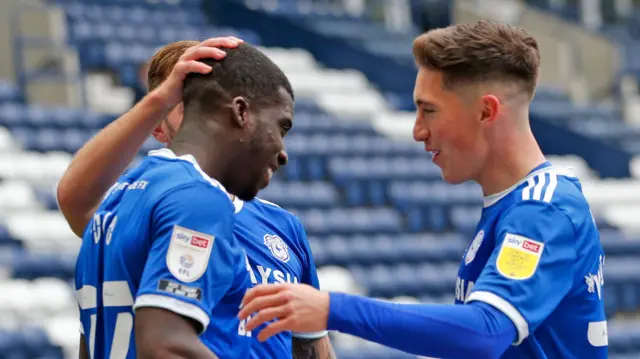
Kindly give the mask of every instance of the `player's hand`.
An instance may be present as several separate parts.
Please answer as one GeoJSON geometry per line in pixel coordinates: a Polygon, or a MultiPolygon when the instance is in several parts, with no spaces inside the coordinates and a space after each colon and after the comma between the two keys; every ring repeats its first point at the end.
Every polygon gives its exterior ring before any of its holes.
{"type": "Polygon", "coordinates": [[[156,90],[167,109],[173,108],[182,101],[183,89],[183,84],[184,80],[189,73],[196,73],[205,74],[209,73],[213,68],[197,60],[209,58],[220,60],[226,56],[226,52],[221,48],[236,48],[243,40],[230,36],[231,37],[210,38],[186,50],[180,58],[167,78],[156,90]]]}
{"type": "Polygon", "coordinates": [[[263,342],[270,337],[284,331],[305,332],[318,332],[326,329],[329,311],[329,294],[318,290],[306,284],[266,284],[256,286],[245,294],[242,308],[238,316],[242,320],[252,315],[246,325],[248,331],[253,330],[261,324],[276,319],[278,320],[271,323],[259,333],[258,339],[263,342]]]}

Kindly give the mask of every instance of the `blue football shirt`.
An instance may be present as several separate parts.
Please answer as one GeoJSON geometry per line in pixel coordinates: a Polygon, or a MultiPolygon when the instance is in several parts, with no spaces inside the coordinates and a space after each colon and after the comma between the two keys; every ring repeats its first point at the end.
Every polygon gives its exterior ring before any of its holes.
{"type": "MultiPolygon", "coordinates": [[[[251,281],[253,285],[271,283],[304,283],[319,289],[319,284],[315,266],[307,238],[301,222],[296,216],[273,203],[257,198],[251,201],[244,202],[236,198],[234,202],[236,213],[235,234],[240,244],[247,252],[251,281]]],[[[328,333],[326,331],[317,333],[298,333],[284,332],[273,337],[262,343],[257,340],[257,335],[251,351],[251,357],[255,359],[274,358],[280,359],[291,358],[292,342],[292,337],[311,339],[320,338],[328,333]]],[[[268,324],[264,324],[252,332],[258,333],[268,324]]]]}
{"type": "Polygon", "coordinates": [[[604,255],[598,232],[579,180],[568,170],[552,166],[547,162],[535,169],[523,180],[504,192],[485,198],[481,218],[477,227],[477,234],[463,257],[456,285],[456,304],[476,301],[485,302],[501,311],[513,321],[518,334],[514,344],[502,355],[504,359],[545,358],[607,358],[607,326],[602,295],[604,255]]]}
{"type": "Polygon", "coordinates": [[[191,155],[177,157],[168,149],[151,152],[140,165],[121,177],[107,194],[84,233],[83,240],[76,267],[76,287],[83,333],[92,358],[136,358],[136,351],[133,324],[135,309],[143,307],[163,308],[189,318],[200,324],[202,341],[218,356],[226,358],[248,358],[251,342],[250,333],[246,332],[237,317],[243,295],[251,285],[245,252],[238,244],[233,233],[235,217],[232,201],[221,185],[203,173],[191,155]]]}

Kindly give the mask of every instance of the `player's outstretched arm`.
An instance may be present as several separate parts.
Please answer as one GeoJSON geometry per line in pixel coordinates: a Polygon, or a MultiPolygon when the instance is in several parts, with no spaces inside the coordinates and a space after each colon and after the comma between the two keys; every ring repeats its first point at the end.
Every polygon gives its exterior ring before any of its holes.
{"type": "Polygon", "coordinates": [[[335,359],[336,357],[328,335],[325,335],[324,337],[316,339],[307,339],[292,337],[292,355],[293,359],[335,359]]]}
{"type": "Polygon", "coordinates": [[[171,109],[181,101],[183,81],[188,73],[209,73],[210,67],[196,60],[204,58],[222,59],[226,52],[216,47],[235,48],[241,40],[230,38],[213,38],[187,50],[180,59],[165,82],[145,97],[129,111],[103,129],[79,150],[58,184],[57,198],[60,209],[75,234],[80,237],[104,195],[135,157],[139,150],[158,123],[164,118],[171,109]]]}
{"type": "Polygon", "coordinates": [[[198,324],[187,318],[166,310],[152,307],[141,308],[136,311],[135,328],[135,336],[137,352],[137,358],[142,359],[155,359],[159,358],[166,359],[217,359],[218,357],[214,354],[200,341],[196,330],[198,324]]]}
{"type": "Polygon", "coordinates": [[[261,324],[276,318],[279,319],[265,327],[258,335],[258,339],[262,341],[287,329],[296,332],[315,332],[326,329],[336,330],[407,352],[423,356],[453,358],[498,358],[516,338],[516,328],[507,315],[485,303],[475,303],[463,305],[401,304],[339,293],[324,293],[307,285],[297,284],[268,284],[254,287],[245,296],[239,318],[243,319],[252,313],[255,313],[246,325],[247,330],[252,330],[261,324]]]}

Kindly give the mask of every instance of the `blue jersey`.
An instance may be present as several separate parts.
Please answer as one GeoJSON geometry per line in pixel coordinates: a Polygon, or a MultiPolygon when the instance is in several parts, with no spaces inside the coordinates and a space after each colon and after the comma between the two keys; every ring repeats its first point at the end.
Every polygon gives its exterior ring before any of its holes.
{"type": "MultiPolygon", "coordinates": [[[[298,218],[289,212],[270,202],[257,198],[251,201],[245,202],[236,199],[234,203],[236,210],[235,234],[240,244],[246,251],[248,257],[251,281],[253,285],[270,283],[303,283],[319,288],[317,273],[305,232],[298,218]]],[[[324,331],[319,333],[298,333],[284,332],[271,338],[263,343],[255,341],[251,351],[251,357],[256,359],[275,358],[279,359],[291,358],[291,346],[292,336],[309,339],[320,338],[328,333],[324,331]]],[[[253,331],[257,333],[268,324],[264,324],[253,331]]]]}
{"type": "Polygon", "coordinates": [[[235,218],[232,201],[221,185],[203,173],[191,155],[177,157],[169,150],[153,151],[140,165],[121,177],[108,193],[85,231],[76,269],[76,286],[83,332],[92,358],[136,358],[136,350],[133,329],[134,311],[142,307],[162,308],[191,319],[200,325],[202,341],[217,355],[224,358],[248,358],[251,342],[250,333],[246,332],[237,317],[243,294],[251,286],[245,251],[239,245],[233,234],[235,218]]]}
{"type": "Polygon", "coordinates": [[[465,253],[460,267],[456,288],[456,304],[480,301],[493,306],[510,318],[516,327],[518,335],[514,343],[503,355],[504,359],[549,358],[607,358],[607,327],[602,295],[604,254],[594,220],[578,179],[567,170],[551,166],[548,162],[537,168],[518,184],[503,192],[486,198],[475,238],[465,253]]]}

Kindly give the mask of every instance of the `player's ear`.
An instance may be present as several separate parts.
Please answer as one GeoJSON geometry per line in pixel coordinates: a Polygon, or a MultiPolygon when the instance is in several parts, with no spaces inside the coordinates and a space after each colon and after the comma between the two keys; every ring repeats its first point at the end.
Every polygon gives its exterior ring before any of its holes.
{"type": "Polygon", "coordinates": [[[500,100],[494,95],[489,94],[482,96],[482,109],[480,119],[481,124],[490,124],[494,122],[500,109],[500,100]]]}
{"type": "Polygon", "coordinates": [[[155,127],[152,133],[153,137],[158,141],[165,144],[169,142],[169,137],[167,133],[163,127],[165,120],[162,121],[162,122],[155,127]]]}
{"type": "Polygon", "coordinates": [[[233,122],[238,126],[242,128],[246,127],[248,123],[249,111],[249,102],[245,98],[241,96],[236,96],[238,97],[233,98],[231,103],[233,122]]]}

